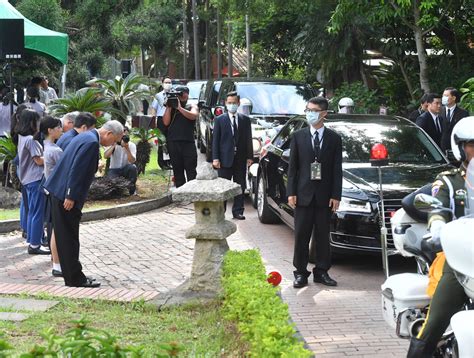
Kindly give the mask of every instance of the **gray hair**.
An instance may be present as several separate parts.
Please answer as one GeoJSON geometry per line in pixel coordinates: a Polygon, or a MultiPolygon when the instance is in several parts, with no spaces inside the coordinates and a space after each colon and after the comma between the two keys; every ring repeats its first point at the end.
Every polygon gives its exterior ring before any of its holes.
{"type": "Polygon", "coordinates": [[[76,117],[78,116],[80,112],[78,111],[72,111],[74,112],[70,112],[64,115],[61,119],[63,125],[65,120],[69,120],[73,122],[75,122],[76,117]]]}
{"type": "Polygon", "coordinates": [[[115,120],[110,120],[106,122],[102,125],[102,127],[103,129],[109,131],[113,133],[113,135],[117,136],[121,134],[123,134],[124,128],[122,124],[119,121],[115,120]]]}

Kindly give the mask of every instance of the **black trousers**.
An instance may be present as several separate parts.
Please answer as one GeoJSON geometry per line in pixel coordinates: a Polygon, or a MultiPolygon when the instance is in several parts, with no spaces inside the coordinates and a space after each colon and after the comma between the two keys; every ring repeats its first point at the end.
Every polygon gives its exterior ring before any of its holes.
{"type": "Polygon", "coordinates": [[[66,286],[78,286],[86,281],[86,277],[82,271],[82,266],[79,260],[79,252],[80,248],[79,235],[79,227],[82,214],[81,210],[73,207],[70,211],[66,211],[63,206],[64,202],[51,195],[51,212],[56,238],[56,243],[62,271],[66,286]]]}
{"type": "Polygon", "coordinates": [[[295,227],[294,233],[295,240],[293,264],[296,269],[294,272],[295,274],[311,275],[307,268],[309,260],[309,249],[310,239],[314,240],[314,245],[316,260],[315,271],[324,272],[329,270],[331,266],[331,254],[329,238],[330,226],[331,210],[328,206],[322,207],[317,206],[314,197],[308,206],[296,206],[294,217],[295,227]]]}
{"type": "Polygon", "coordinates": [[[175,182],[175,186],[179,187],[183,185],[188,181],[195,179],[197,174],[196,172],[197,162],[197,152],[194,142],[178,141],[167,141],[168,149],[172,166],[175,182]]]}
{"type": "Polygon", "coordinates": [[[134,193],[136,189],[137,173],[137,169],[135,165],[136,164],[128,164],[121,168],[117,168],[109,169],[108,173],[107,175],[112,178],[119,177],[123,177],[130,181],[129,191],[130,195],[134,194],[134,193]]]}
{"type": "Polygon", "coordinates": [[[242,190],[241,194],[234,197],[232,212],[233,216],[242,215],[244,212],[244,191],[246,188],[246,177],[245,179],[246,171],[246,161],[234,161],[233,167],[229,168],[222,168],[218,169],[218,176],[225,179],[232,180],[241,186],[242,190]]]}

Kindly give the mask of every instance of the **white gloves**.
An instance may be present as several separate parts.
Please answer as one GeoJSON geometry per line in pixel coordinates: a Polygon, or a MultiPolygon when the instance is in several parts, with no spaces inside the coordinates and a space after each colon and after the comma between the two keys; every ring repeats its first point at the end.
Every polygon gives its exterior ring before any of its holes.
{"type": "Polygon", "coordinates": [[[435,242],[439,242],[440,240],[440,235],[442,227],[447,224],[442,220],[434,220],[433,222],[432,220],[430,227],[430,231],[432,235],[432,237],[431,241],[435,242]]]}

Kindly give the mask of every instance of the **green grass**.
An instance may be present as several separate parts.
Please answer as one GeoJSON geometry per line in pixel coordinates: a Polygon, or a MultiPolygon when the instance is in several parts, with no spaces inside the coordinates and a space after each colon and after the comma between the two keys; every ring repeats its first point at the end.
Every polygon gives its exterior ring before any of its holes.
{"type": "Polygon", "coordinates": [[[218,301],[207,304],[195,304],[178,307],[169,308],[159,311],[153,305],[140,301],[132,303],[118,303],[101,301],[83,300],[59,299],[61,303],[46,312],[34,314],[25,321],[18,323],[0,321],[0,335],[4,334],[3,338],[14,348],[13,352],[15,357],[27,352],[36,344],[46,345],[40,334],[51,326],[58,333],[62,333],[74,325],[70,321],[84,317],[90,322],[89,327],[104,329],[109,333],[120,338],[120,343],[126,344],[141,345],[145,348],[145,357],[152,357],[158,350],[159,343],[176,342],[184,347],[184,351],[179,355],[185,357],[201,357],[242,356],[246,345],[240,341],[235,327],[223,319],[221,312],[221,307],[218,301]]]}

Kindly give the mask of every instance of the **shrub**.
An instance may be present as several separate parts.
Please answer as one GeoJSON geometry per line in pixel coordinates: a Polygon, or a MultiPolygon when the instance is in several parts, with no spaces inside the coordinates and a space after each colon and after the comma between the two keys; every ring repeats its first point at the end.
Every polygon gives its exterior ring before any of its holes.
{"type": "Polygon", "coordinates": [[[338,108],[338,103],[341,98],[346,97],[350,97],[354,101],[355,105],[355,113],[361,113],[365,114],[370,113],[378,113],[379,109],[379,105],[377,95],[375,90],[371,90],[366,87],[362,82],[354,82],[352,83],[343,83],[340,87],[335,90],[333,98],[331,100],[331,109],[337,112],[338,108]]]}
{"type": "Polygon", "coordinates": [[[243,336],[250,344],[249,355],[257,357],[309,357],[313,354],[305,349],[302,343],[296,338],[294,325],[289,323],[288,307],[277,295],[277,289],[268,283],[267,284],[265,270],[259,254],[255,249],[241,252],[230,251],[225,255],[223,271],[224,305],[224,314],[226,318],[236,322],[239,330],[243,336]]]}
{"type": "Polygon", "coordinates": [[[470,114],[474,114],[474,77],[471,77],[463,84],[461,89],[459,90],[462,92],[461,103],[460,101],[461,106],[470,112],[470,114]]]}
{"type": "Polygon", "coordinates": [[[107,200],[124,197],[130,195],[129,190],[131,184],[128,180],[123,177],[111,177],[106,176],[102,177],[98,177],[94,179],[89,190],[87,200],[107,200]]]}

